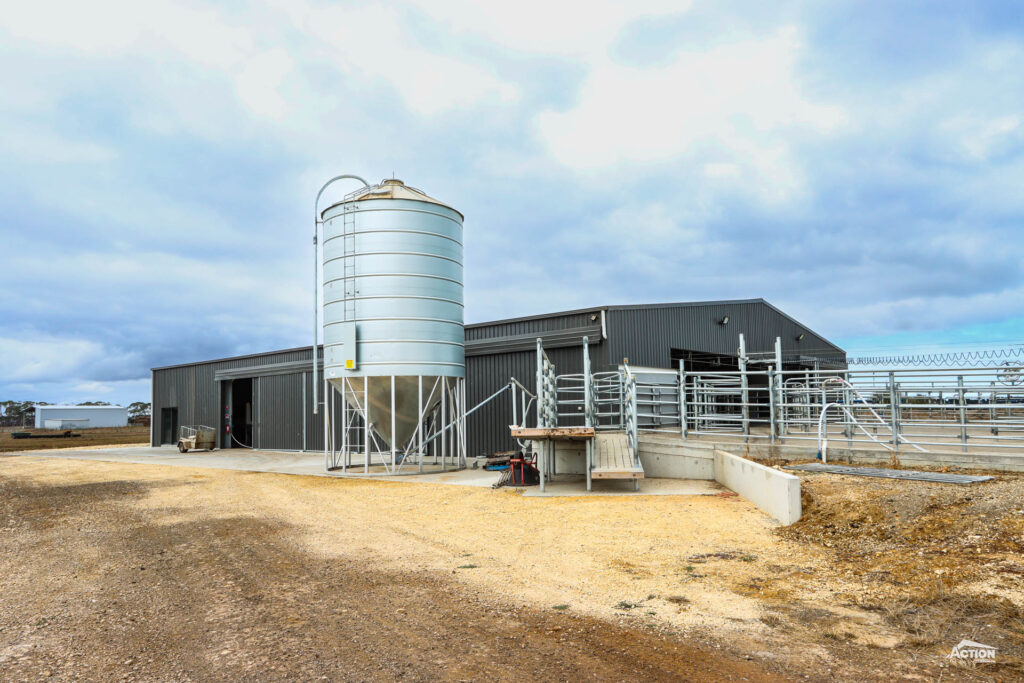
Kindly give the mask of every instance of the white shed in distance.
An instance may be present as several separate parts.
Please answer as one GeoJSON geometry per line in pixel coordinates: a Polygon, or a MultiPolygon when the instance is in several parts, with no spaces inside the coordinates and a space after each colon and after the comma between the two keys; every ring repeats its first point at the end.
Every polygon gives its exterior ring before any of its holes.
{"type": "Polygon", "coordinates": [[[120,406],[85,406],[63,405],[35,405],[35,429],[78,429],[108,427],[123,427],[128,425],[128,408],[120,406]]]}

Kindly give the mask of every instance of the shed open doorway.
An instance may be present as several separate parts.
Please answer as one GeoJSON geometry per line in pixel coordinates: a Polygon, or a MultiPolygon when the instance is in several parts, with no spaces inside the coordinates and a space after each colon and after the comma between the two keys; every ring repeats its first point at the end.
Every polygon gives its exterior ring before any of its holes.
{"type": "Polygon", "coordinates": [[[230,381],[229,397],[229,442],[224,446],[230,448],[251,448],[253,444],[253,414],[253,378],[243,378],[230,381]]]}

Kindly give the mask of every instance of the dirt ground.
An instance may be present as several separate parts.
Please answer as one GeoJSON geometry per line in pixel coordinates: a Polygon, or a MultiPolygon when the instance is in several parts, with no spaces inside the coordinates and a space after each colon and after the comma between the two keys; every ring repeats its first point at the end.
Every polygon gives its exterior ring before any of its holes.
{"type": "Polygon", "coordinates": [[[812,475],[805,479],[806,520],[784,530],[735,495],[679,497],[524,498],[511,491],[64,460],[18,456],[0,458],[0,672],[6,680],[210,680],[526,679],[673,680],[867,680],[965,678],[1014,680],[1021,678],[1020,574],[1005,569],[1019,550],[1022,481],[1013,477],[969,488],[812,475]],[[999,647],[998,664],[951,669],[944,655],[963,637],[999,647]],[[979,545],[979,515],[1003,532],[979,545]],[[936,527],[946,536],[933,543],[936,527]]]}
{"type": "MultiPolygon", "coordinates": [[[[899,639],[900,648],[921,653],[939,652],[964,637],[996,647],[1004,671],[1024,675],[1024,477],[1003,473],[990,481],[965,486],[813,474],[802,481],[804,518],[795,525],[778,531],[781,537],[829,550],[829,568],[839,589],[834,597],[849,607],[878,614],[899,639]]],[[[839,640],[857,640],[863,636],[837,619],[828,624],[827,636],[839,640]]],[[[778,583],[790,591],[799,591],[801,582],[797,576],[778,583]]]]}
{"type": "Polygon", "coordinates": [[[130,426],[118,428],[104,428],[71,430],[79,437],[67,438],[63,436],[64,430],[48,430],[29,428],[5,428],[0,433],[0,453],[67,448],[88,448],[98,446],[127,445],[145,445],[149,443],[150,434],[148,426],[130,426]],[[36,434],[48,434],[48,438],[12,439],[11,432],[21,431],[36,434]]]}

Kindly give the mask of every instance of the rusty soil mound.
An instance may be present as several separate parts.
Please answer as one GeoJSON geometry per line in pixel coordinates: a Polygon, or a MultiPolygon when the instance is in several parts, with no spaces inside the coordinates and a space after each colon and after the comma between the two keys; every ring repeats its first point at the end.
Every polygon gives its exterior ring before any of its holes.
{"type": "MultiPolygon", "coordinates": [[[[998,647],[1004,672],[1019,671],[1024,650],[1024,477],[1002,474],[993,481],[964,486],[872,479],[833,475],[802,476],[804,517],[798,524],[777,531],[782,537],[828,550],[836,585],[857,587],[837,596],[854,608],[876,612],[904,638],[904,645],[926,651],[949,647],[963,637],[998,647]]],[[[844,638],[841,627],[829,637],[844,638]]]]}

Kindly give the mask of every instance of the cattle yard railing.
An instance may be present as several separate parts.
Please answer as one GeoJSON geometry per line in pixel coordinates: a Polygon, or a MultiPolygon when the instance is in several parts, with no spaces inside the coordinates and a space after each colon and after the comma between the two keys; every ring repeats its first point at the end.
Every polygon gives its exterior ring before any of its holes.
{"type": "Polygon", "coordinates": [[[734,370],[689,371],[680,360],[678,369],[630,366],[625,360],[616,371],[592,372],[585,339],[583,373],[558,375],[538,340],[537,355],[537,426],[583,425],[602,430],[626,430],[635,448],[638,432],[676,433],[684,437],[711,437],[775,443],[815,442],[820,452],[827,451],[828,444],[893,451],[985,450],[1024,454],[1024,370],[1018,364],[934,369],[867,369],[827,368],[785,369],[781,340],[776,339],[774,352],[748,353],[741,333],[734,370]]]}
{"type": "Polygon", "coordinates": [[[875,370],[755,370],[679,373],[683,391],[681,409],[683,416],[680,427],[683,436],[731,436],[775,442],[816,441],[820,447],[841,442],[851,448],[865,445],[894,451],[906,447],[922,451],[977,448],[992,449],[1015,449],[1024,453],[1024,384],[1019,369],[1004,367],[979,367],[971,368],[875,370]]]}

